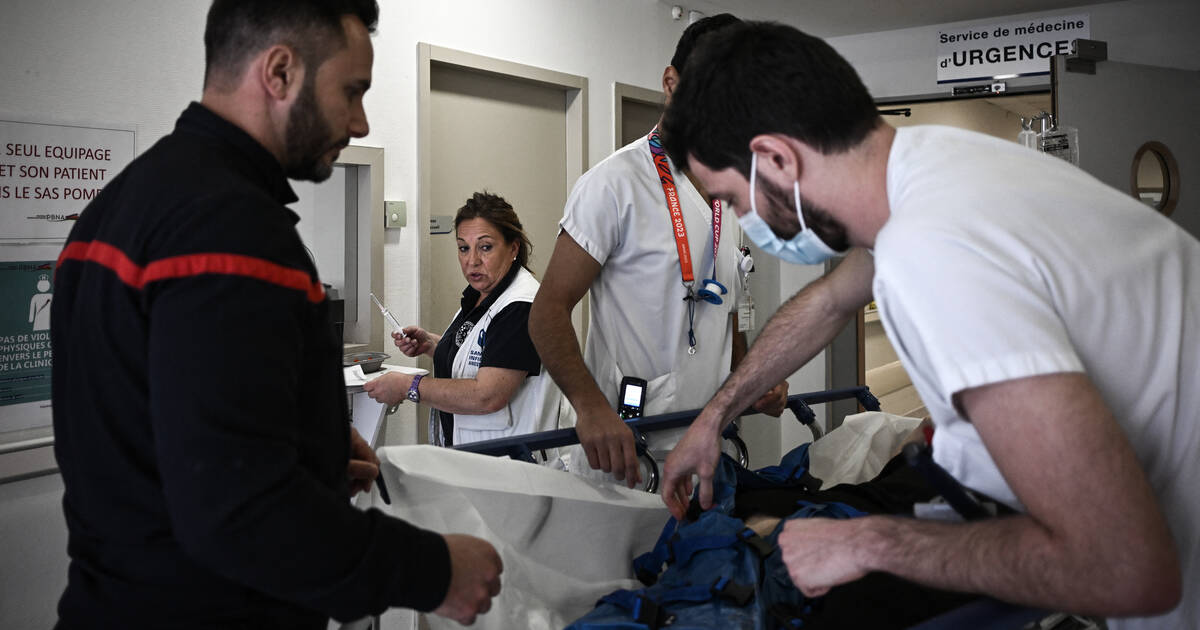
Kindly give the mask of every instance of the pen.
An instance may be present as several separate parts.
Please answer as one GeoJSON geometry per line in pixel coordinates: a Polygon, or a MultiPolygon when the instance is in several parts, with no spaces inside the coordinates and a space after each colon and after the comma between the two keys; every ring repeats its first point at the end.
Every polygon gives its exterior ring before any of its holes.
{"type": "Polygon", "coordinates": [[[381,471],[380,472],[375,479],[380,496],[386,505],[390,505],[391,503],[389,494],[381,471]]]}

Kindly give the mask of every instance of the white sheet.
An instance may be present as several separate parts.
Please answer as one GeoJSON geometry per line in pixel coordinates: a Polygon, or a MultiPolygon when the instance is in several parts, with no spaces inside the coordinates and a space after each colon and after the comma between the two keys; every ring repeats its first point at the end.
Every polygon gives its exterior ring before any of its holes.
{"type": "Polygon", "coordinates": [[[865,412],[847,416],[839,427],[815,442],[809,449],[810,473],[823,481],[822,488],[829,488],[840,483],[861,483],[874,478],[895,454],[904,440],[920,423],[921,419],[895,415],[882,412],[865,412]]]}
{"type": "MultiPolygon", "coordinates": [[[[633,588],[641,585],[632,576],[631,558],[650,550],[669,515],[658,496],[602,482],[594,482],[538,465],[424,445],[383,447],[378,452],[393,504],[386,506],[376,497],[375,506],[390,514],[436,532],[468,534],[484,538],[497,547],[503,562],[502,589],[488,614],[481,616],[473,627],[487,629],[558,629],[591,610],[599,597],[619,588],[633,588]]],[[[460,628],[459,624],[428,614],[431,629],[460,628]]]]}

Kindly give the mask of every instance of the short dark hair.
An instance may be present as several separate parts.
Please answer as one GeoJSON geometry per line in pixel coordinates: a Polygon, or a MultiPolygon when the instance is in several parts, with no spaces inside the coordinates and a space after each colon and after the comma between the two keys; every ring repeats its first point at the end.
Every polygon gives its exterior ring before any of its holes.
{"type": "Polygon", "coordinates": [[[673,56],[670,63],[679,73],[683,72],[688,60],[692,53],[697,41],[700,37],[732,24],[740,24],[742,20],[729,13],[722,13],[703,18],[689,25],[679,39],[673,56]]]}
{"type": "Polygon", "coordinates": [[[456,229],[464,221],[476,218],[486,220],[498,229],[506,244],[514,242],[520,243],[515,263],[527,269],[532,249],[532,245],[513,207],[501,196],[484,191],[474,193],[457,212],[454,223],[456,229]]]}
{"type": "Polygon", "coordinates": [[[335,51],[345,45],[345,35],[341,21],[343,16],[350,15],[359,18],[370,34],[374,32],[380,11],[375,0],[214,0],[208,13],[204,40],[206,52],[205,86],[214,80],[229,80],[241,76],[248,61],[256,54],[278,43],[284,43],[296,49],[306,67],[316,67],[335,51]]]}
{"type": "Polygon", "coordinates": [[[749,143],[757,134],[779,133],[799,140],[826,154],[843,152],[861,143],[882,121],[870,94],[850,64],[824,41],[783,24],[762,22],[746,22],[724,28],[702,39],[696,57],[682,75],[661,123],[663,144],[676,165],[686,166],[691,155],[713,170],[735,167],[744,175],[749,175],[749,143]]]}

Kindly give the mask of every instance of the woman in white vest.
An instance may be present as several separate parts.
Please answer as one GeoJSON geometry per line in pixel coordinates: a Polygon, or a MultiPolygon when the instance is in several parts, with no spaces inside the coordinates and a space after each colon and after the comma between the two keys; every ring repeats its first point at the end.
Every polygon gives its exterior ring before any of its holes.
{"type": "Polygon", "coordinates": [[[433,357],[434,367],[432,378],[392,373],[368,383],[364,388],[373,399],[392,405],[406,400],[430,405],[430,442],[447,446],[560,428],[560,415],[568,427],[573,416],[570,406],[543,367],[528,334],[528,312],[540,284],[527,268],[531,245],[512,206],[500,196],[484,192],[474,194],[457,213],[455,223],[458,258],[468,286],[463,291],[461,304],[449,327],[440,336],[413,325],[392,336],[397,347],[408,356],[427,355],[433,357]]]}

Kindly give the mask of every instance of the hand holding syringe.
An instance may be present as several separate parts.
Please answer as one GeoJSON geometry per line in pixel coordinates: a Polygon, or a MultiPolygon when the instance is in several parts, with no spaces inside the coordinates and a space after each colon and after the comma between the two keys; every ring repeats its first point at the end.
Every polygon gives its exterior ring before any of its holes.
{"type": "Polygon", "coordinates": [[[432,334],[417,326],[402,327],[398,321],[372,292],[370,297],[380,310],[383,316],[389,325],[393,329],[391,333],[395,346],[403,352],[406,356],[413,357],[425,354],[432,356],[435,347],[440,339],[440,336],[432,334]]]}
{"type": "Polygon", "coordinates": [[[411,326],[406,328],[401,332],[393,333],[393,340],[396,347],[407,356],[412,357],[423,355],[433,356],[434,350],[441,336],[432,334],[417,326],[411,326]]]}
{"type": "Polygon", "coordinates": [[[381,312],[385,320],[393,329],[393,334],[398,331],[402,337],[407,335],[403,332],[403,328],[395,317],[391,314],[389,309],[384,306],[373,293],[370,293],[370,297],[381,312]]]}

